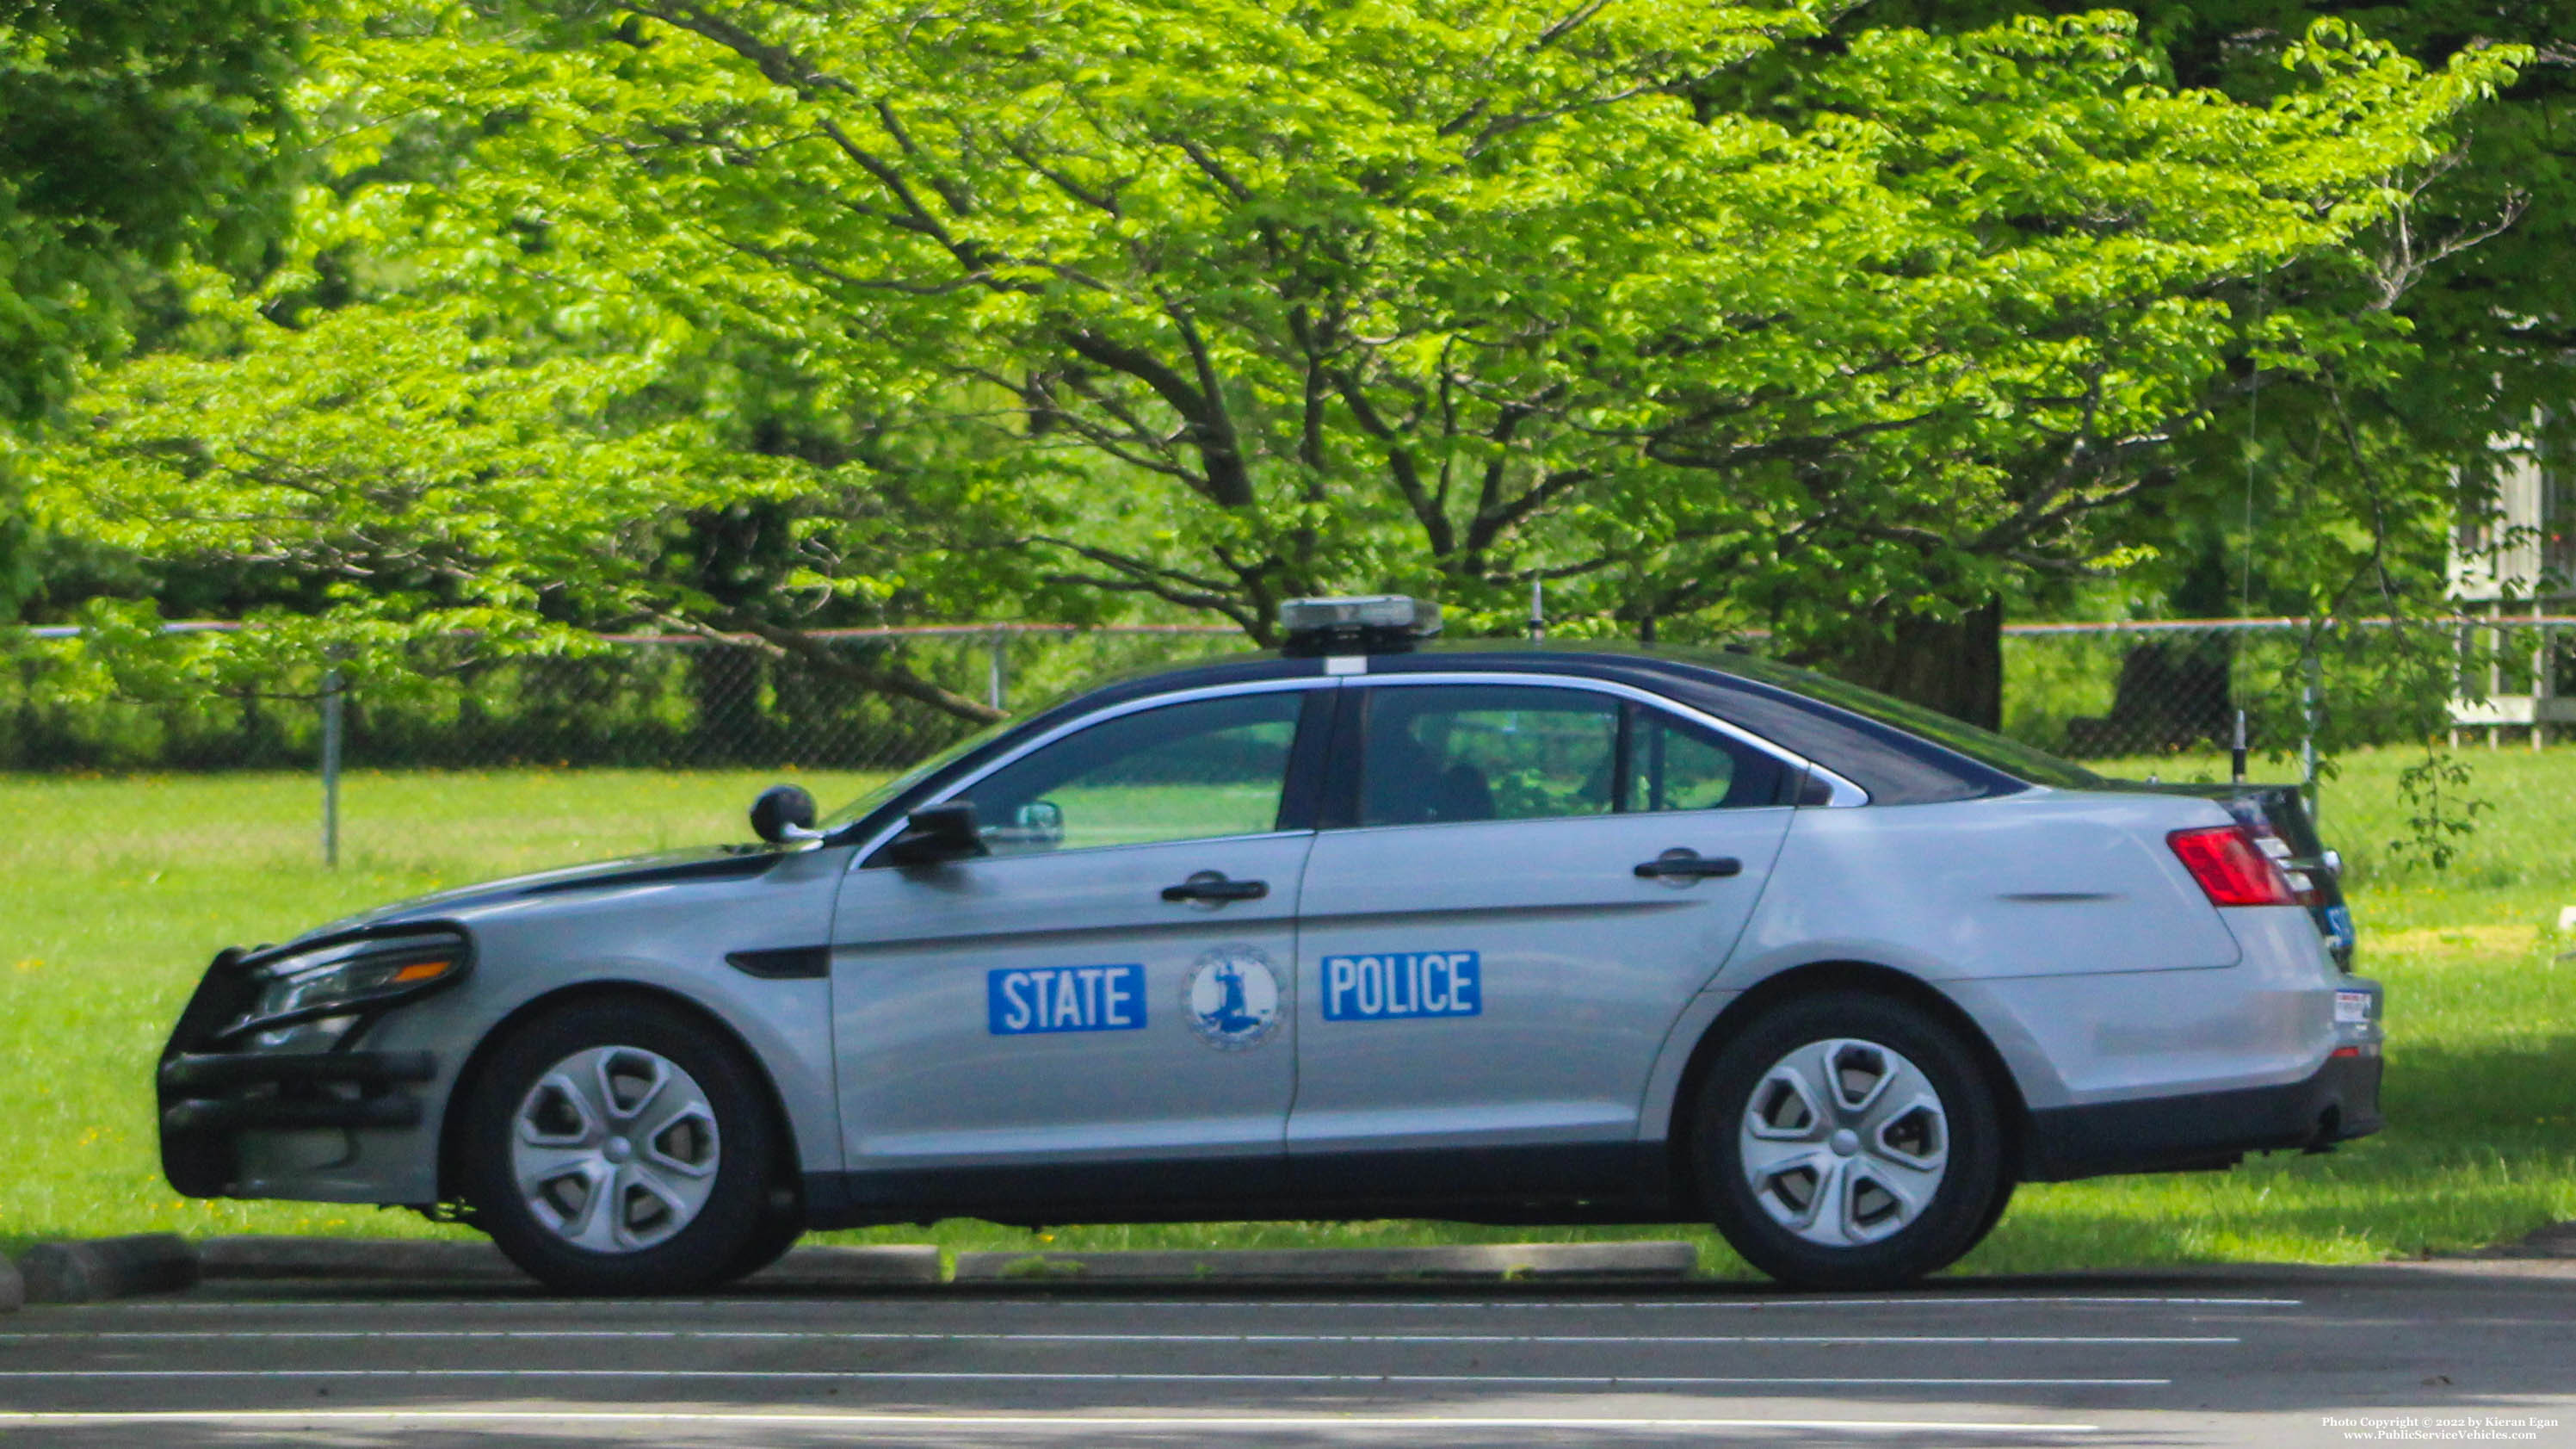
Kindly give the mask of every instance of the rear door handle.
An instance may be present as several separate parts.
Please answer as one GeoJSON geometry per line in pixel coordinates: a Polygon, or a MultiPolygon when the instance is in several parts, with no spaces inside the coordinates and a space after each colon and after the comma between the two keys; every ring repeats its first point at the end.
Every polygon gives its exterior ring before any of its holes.
{"type": "Polygon", "coordinates": [[[1181,883],[1164,887],[1160,895],[1165,901],[1219,902],[1260,899],[1268,894],[1268,885],[1262,880],[1230,880],[1221,871],[1198,871],[1181,883]]]}
{"type": "Polygon", "coordinates": [[[1688,848],[1675,848],[1663,852],[1653,860],[1637,864],[1633,869],[1636,876],[1649,879],[1697,879],[1735,876],[1742,872],[1742,861],[1733,857],[1703,857],[1688,848]]]}

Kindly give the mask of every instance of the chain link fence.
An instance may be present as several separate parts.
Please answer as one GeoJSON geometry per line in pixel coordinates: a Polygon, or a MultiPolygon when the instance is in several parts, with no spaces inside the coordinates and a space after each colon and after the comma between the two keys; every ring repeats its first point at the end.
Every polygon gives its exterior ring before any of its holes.
{"type": "MultiPolygon", "coordinates": [[[[364,769],[555,767],[897,769],[976,728],[959,714],[872,686],[866,676],[898,668],[969,701],[1014,711],[1105,676],[1243,648],[1232,629],[1023,625],[831,631],[814,634],[814,655],[787,654],[765,645],[658,636],[607,636],[596,651],[576,655],[481,658],[460,647],[451,659],[416,650],[401,678],[338,693],[338,754],[343,767],[364,769]]],[[[59,662],[25,650],[0,685],[0,770],[311,769],[323,751],[333,681],[318,667],[237,690],[142,698],[61,689],[59,662]]]]}
{"type": "MultiPolygon", "coordinates": [[[[583,655],[486,659],[465,648],[340,695],[338,755],[346,768],[579,767],[897,769],[975,728],[958,714],[870,686],[867,673],[896,665],[959,696],[1016,712],[1102,677],[1246,648],[1234,630],[1185,626],[973,626],[826,632],[811,659],[754,644],[662,637],[614,637],[583,655]]],[[[2005,733],[2078,760],[2125,761],[2226,751],[2241,709],[2252,751],[2276,760],[2463,729],[2540,744],[2576,697],[2576,616],[2536,615],[2411,623],[2274,619],[2008,625],[2003,642],[2005,733]]],[[[152,698],[65,688],[61,663],[38,647],[0,656],[0,770],[313,769],[322,757],[330,682],[317,667],[237,691],[152,698]]]]}
{"type": "Polygon", "coordinates": [[[2234,743],[2240,710],[2250,754],[2298,761],[2311,776],[2315,757],[2352,748],[2420,742],[2431,735],[2477,733],[2492,745],[2511,735],[2537,748],[2576,716],[2576,617],[2536,612],[2421,621],[2258,619],[2012,625],[2004,636],[2004,732],[2077,761],[2135,761],[2228,752],[2234,743]]]}

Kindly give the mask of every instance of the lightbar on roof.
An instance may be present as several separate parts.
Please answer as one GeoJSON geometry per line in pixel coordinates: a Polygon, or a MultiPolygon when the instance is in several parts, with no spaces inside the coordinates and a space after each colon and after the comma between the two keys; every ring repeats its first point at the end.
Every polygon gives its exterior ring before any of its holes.
{"type": "Polygon", "coordinates": [[[1400,652],[1411,649],[1418,640],[1438,635],[1442,626],[1438,604],[1401,595],[1295,599],[1281,605],[1279,620],[1284,638],[1282,652],[1292,656],[1400,652]]]}

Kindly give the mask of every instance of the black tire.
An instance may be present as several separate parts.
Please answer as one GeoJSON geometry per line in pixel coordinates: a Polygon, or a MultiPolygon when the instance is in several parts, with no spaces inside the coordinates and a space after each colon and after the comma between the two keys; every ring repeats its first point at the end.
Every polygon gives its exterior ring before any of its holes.
{"type": "Polygon", "coordinates": [[[1961,1257],[1983,1242],[2000,1222],[2008,1209],[2018,1184],[2013,1175],[2008,1170],[2004,1175],[1987,1211],[1970,1238],[1968,1247],[1962,1250],[1961,1257]]]}
{"type": "MultiPolygon", "coordinates": [[[[1699,1190],[1724,1238],[1753,1266],[1791,1287],[1836,1291],[1872,1290],[1903,1286],[1947,1266],[1975,1246],[1999,1216],[2011,1189],[1996,1091],[1979,1059],[1956,1032],[1913,1007],[1886,997],[1856,992],[1839,992],[1792,999],[1751,1021],[1720,1048],[1696,1095],[1690,1148],[1699,1190]],[[1844,1039],[1894,1053],[1924,1079],[1938,1099],[1937,1127],[1946,1158],[1929,1199],[1906,1221],[1897,1207],[1882,1207],[1883,1223],[1903,1225],[1874,1240],[1826,1242],[1786,1225],[1773,1212],[1796,1215],[1798,1169],[1772,1165],[1766,1189],[1773,1194],[1770,1207],[1745,1170],[1742,1144],[1755,1091],[1796,1052],[1844,1039]]],[[[1802,1110],[1791,1101],[1769,1120],[1797,1121],[1802,1110]]],[[[1810,1199],[1831,1195],[1821,1179],[1809,1175],[1810,1199]]],[[[1894,1205],[1894,1197],[1857,1188],[1862,1200],[1894,1205]]],[[[1816,1151],[1833,1152],[1820,1137],[1816,1151]]],[[[1834,1155],[1848,1161],[1850,1147],[1834,1155]]]]}
{"type": "Polygon", "coordinates": [[[702,1291],[765,1265],[791,1244],[801,1223],[772,1200],[790,1156],[759,1072],[730,1039],[682,1011],[646,999],[619,997],[572,1002],[516,1025],[482,1062],[462,1101],[461,1185],[475,1222],[515,1264],[557,1291],[586,1295],[638,1295],[702,1291]],[[577,1244],[540,1217],[518,1184],[512,1163],[517,1117],[539,1085],[558,1065],[597,1049],[649,1053],[686,1074],[713,1120],[712,1172],[698,1165],[706,1196],[682,1226],[640,1246],[607,1250],[577,1244]]]}
{"type": "Polygon", "coordinates": [[[790,1186],[781,1185],[771,1189],[762,1225],[746,1242],[731,1271],[726,1274],[723,1282],[750,1276],[778,1261],[801,1237],[805,1229],[801,1199],[790,1186]]]}

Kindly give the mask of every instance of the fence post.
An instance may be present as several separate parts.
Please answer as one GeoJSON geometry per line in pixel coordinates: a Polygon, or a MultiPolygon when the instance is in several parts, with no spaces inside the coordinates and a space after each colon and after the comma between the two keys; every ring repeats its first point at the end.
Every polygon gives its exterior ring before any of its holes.
{"type": "Polygon", "coordinates": [[[2471,637],[2469,629],[2463,621],[2454,629],[2452,644],[2454,684],[2449,710],[2448,746],[2455,751],[2461,747],[2460,706],[2465,698],[2471,637]]]}
{"type": "Polygon", "coordinates": [[[2538,621],[2546,616],[2539,592],[2536,588],[2531,607],[2536,637],[2531,661],[2532,675],[2530,691],[2532,699],[2532,721],[2529,727],[2529,747],[2534,753],[2544,749],[2545,721],[2551,689],[2548,627],[2538,621]]]}
{"type": "Polygon", "coordinates": [[[342,758],[344,679],[336,663],[325,671],[321,704],[322,848],[326,868],[336,869],[339,856],[339,789],[342,758]]]}
{"type": "Polygon", "coordinates": [[[1009,635],[997,630],[990,637],[988,677],[988,703],[997,712],[1005,709],[1006,665],[1005,648],[1009,635]]]}
{"type": "MultiPolygon", "coordinates": [[[[2483,633],[2487,643],[2487,683],[2486,696],[2491,704],[2504,692],[2503,663],[2507,637],[2503,629],[2492,623],[2483,633]]],[[[2501,724],[2489,723],[2486,744],[2491,752],[2500,749],[2501,724]]],[[[2501,620],[2502,604],[2490,605],[2489,620],[2501,620]]]]}

